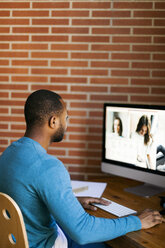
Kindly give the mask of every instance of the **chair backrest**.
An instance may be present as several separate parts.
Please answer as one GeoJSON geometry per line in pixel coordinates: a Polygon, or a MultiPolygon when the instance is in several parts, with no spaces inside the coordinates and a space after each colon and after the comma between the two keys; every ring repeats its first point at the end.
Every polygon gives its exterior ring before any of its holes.
{"type": "Polygon", "coordinates": [[[22,214],[20,209],[14,200],[9,196],[5,194],[0,192],[0,247],[3,248],[29,248],[27,236],[23,218],[22,214]]]}

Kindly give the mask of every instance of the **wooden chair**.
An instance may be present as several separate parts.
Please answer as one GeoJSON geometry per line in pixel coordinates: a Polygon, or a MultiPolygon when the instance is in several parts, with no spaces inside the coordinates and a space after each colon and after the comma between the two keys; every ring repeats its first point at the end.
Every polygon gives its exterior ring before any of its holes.
{"type": "Polygon", "coordinates": [[[9,196],[5,194],[0,192],[0,247],[3,248],[29,248],[27,236],[23,218],[22,214],[20,209],[14,200],[9,196]]]}

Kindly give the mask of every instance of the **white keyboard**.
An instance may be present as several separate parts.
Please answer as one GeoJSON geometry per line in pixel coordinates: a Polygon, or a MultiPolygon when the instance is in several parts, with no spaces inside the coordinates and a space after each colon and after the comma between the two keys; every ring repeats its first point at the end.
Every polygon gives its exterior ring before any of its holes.
{"type": "Polygon", "coordinates": [[[107,206],[100,204],[94,204],[96,203],[92,204],[99,208],[101,208],[101,209],[106,211],[118,217],[128,216],[129,215],[138,213],[135,210],[128,208],[115,202],[105,198],[102,199],[109,201],[111,203],[107,206]]]}

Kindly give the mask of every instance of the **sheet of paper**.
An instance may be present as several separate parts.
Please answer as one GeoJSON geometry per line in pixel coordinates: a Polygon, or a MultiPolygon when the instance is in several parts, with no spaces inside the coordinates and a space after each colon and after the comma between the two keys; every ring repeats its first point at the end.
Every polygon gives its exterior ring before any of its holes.
{"type": "Polygon", "coordinates": [[[96,182],[92,182],[80,181],[72,180],[71,183],[73,191],[75,191],[74,195],[75,194],[77,196],[86,196],[97,197],[101,197],[105,189],[107,184],[105,183],[96,182]]]}

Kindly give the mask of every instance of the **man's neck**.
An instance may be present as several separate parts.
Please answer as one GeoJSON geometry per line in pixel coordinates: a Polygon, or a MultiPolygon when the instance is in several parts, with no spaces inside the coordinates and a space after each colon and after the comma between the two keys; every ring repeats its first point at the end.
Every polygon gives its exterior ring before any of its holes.
{"type": "Polygon", "coordinates": [[[27,137],[32,139],[39,143],[43,148],[47,151],[50,144],[50,138],[46,135],[44,134],[43,130],[37,129],[39,130],[26,130],[25,135],[24,133],[24,137],[27,137]]]}

